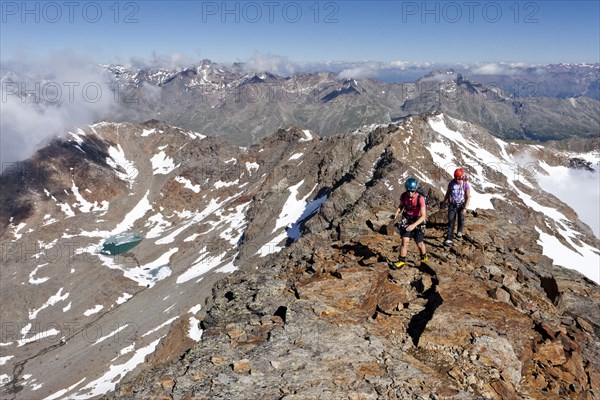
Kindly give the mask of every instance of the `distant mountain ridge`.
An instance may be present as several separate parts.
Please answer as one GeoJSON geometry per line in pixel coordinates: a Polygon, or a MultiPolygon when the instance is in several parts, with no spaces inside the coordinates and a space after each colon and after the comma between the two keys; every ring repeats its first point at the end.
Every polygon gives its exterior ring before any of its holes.
{"type": "Polygon", "coordinates": [[[206,60],[194,68],[150,71],[142,70],[115,73],[117,67],[108,66],[127,91],[136,92],[140,101],[125,107],[123,119],[157,118],[195,130],[204,134],[224,137],[238,145],[252,144],[269,132],[292,123],[307,127],[324,136],[355,129],[363,124],[390,122],[408,115],[438,110],[483,126],[497,136],[506,139],[525,139],[546,140],[577,136],[594,137],[600,129],[600,118],[596,112],[600,104],[593,88],[599,85],[598,66],[573,66],[553,65],[542,69],[545,75],[539,76],[539,69],[521,71],[519,76],[505,76],[494,81],[494,75],[474,75],[492,86],[476,82],[453,70],[432,71],[413,83],[392,83],[366,79],[341,79],[333,73],[304,73],[283,77],[268,73],[247,73],[240,67],[228,68],[206,60]],[[563,84],[559,77],[565,74],[570,81],[576,78],[580,83],[566,99],[567,92],[553,92],[550,87],[563,84]],[[242,126],[251,126],[250,138],[240,131],[242,126]],[[160,88],[159,92],[148,92],[146,84],[160,88]],[[521,81],[535,75],[539,81],[521,81]],[[580,82],[588,82],[583,89],[580,82]]]}
{"type": "Polygon", "coordinates": [[[244,64],[221,65],[204,59],[199,64],[176,68],[140,67],[117,65],[87,66],[79,70],[31,74],[26,67],[22,71],[9,68],[12,64],[2,63],[2,89],[12,111],[3,122],[4,141],[21,149],[34,146],[24,139],[34,131],[40,141],[38,125],[52,127],[57,134],[74,125],[102,121],[140,122],[156,119],[210,136],[222,137],[234,145],[250,146],[277,129],[294,124],[304,127],[324,136],[355,130],[364,125],[394,122],[409,115],[437,111],[481,125],[498,137],[511,140],[558,140],[570,137],[595,137],[600,130],[600,118],[596,111],[600,106],[596,88],[600,86],[599,65],[571,65],[565,64],[531,67],[508,66],[503,64],[488,66],[462,66],[451,69],[428,67],[413,81],[394,82],[372,79],[352,79],[351,64],[327,65],[328,72],[300,72],[285,76],[259,71],[253,72],[244,64]],[[23,118],[28,112],[36,118],[23,118]],[[50,118],[58,112],[59,118],[50,118]]]}

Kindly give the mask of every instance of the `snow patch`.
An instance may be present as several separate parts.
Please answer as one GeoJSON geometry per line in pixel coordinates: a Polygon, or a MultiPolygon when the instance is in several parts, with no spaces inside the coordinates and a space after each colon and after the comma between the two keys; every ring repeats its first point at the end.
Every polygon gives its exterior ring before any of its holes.
{"type": "Polygon", "coordinates": [[[195,341],[198,342],[201,340],[202,335],[203,331],[199,328],[200,321],[196,318],[192,316],[192,317],[189,318],[189,324],[190,326],[188,332],[188,336],[195,341]]]}
{"type": "Polygon", "coordinates": [[[146,221],[145,227],[153,227],[146,233],[146,238],[150,239],[154,238],[159,237],[164,233],[164,231],[172,225],[172,223],[164,219],[163,213],[158,213],[148,218],[147,223],[146,221]]]}
{"type": "Polygon", "coordinates": [[[239,185],[239,179],[234,180],[236,181],[228,182],[223,182],[219,180],[220,181],[215,182],[214,187],[215,189],[219,189],[223,187],[228,187],[232,186],[239,185]]]}
{"type": "Polygon", "coordinates": [[[146,214],[146,212],[152,209],[152,207],[148,198],[149,194],[149,189],[145,195],[123,219],[111,233],[112,235],[120,233],[127,231],[132,228],[135,222],[146,214]]]}
{"type": "Polygon", "coordinates": [[[122,271],[124,276],[136,282],[141,286],[152,287],[155,283],[168,277],[172,273],[171,268],[167,265],[171,256],[177,252],[179,248],[173,248],[162,254],[158,259],[146,264],[138,266],[131,266],[130,264],[126,266],[121,265],[115,262],[113,257],[99,255],[100,258],[104,265],[112,269],[118,269],[122,271]]]}
{"type": "Polygon", "coordinates": [[[177,278],[176,283],[180,284],[201,276],[223,263],[226,252],[216,256],[210,256],[210,253],[206,250],[205,246],[200,252],[200,256],[195,260],[190,268],[189,268],[177,278]]]}
{"type": "Polygon", "coordinates": [[[167,156],[163,150],[159,153],[154,155],[150,160],[151,161],[154,174],[168,174],[181,165],[175,165],[173,159],[167,156]]]}
{"type": "Polygon", "coordinates": [[[257,171],[259,168],[259,164],[255,162],[247,162],[246,161],[245,166],[251,176],[253,171],[257,171]]]}
{"type": "Polygon", "coordinates": [[[85,316],[89,316],[99,312],[105,307],[102,305],[96,305],[96,306],[92,308],[87,310],[83,313],[85,316]]]}
{"type": "Polygon", "coordinates": [[[119,332],[125,329],[130,325],[128,324],[126,324],[122,326],[113,331],[106,335],[100,338],[93,343],[92,346],[94,346],[116,335],[118,335],[119,332]]]}
{"type": "Polygon", "coordinates": [[[201,189],[201,185],[194,185],[189,179],[179,176],[178,176],[174,179],[178,182],[184,185],[184,187],[194,192],[195,193],[199,193],[201,189]]]}
{"type": "Polygon", "coordinates": [[[123,150],[118,143],[116,148],[113,146],[109,147],[108,152],[109,156],[106,160],[107,164],[112,167],[119,178],[129,183],[129,188],[132,188],[134,182],[139,173],[134,163],[127,159],[123,150]],[[124,172],[119,171],[119,167],[122,171],[124,172]]]}
{"type": "Polygon", "coordinates": [[[39,308],[34,310],[30,310],[29,313],[29,320],[34,319],[36,318],[38,313],[44,309],[46,308],[54,305],[60,301],[64,301],[65,300],[69,297],[69,293],[62,295],[62,292],[64,288],[60,288],[56,294],[52,296],[39,308]]]}
{"type": "Polygon", "coordinates": [[[156,132],[156,128],[155,130],[154,128],[149,130],[143,129],[143,131],[141,135],[143,137],[147,137],[156,132]]]}
{"type": "Polygon", "coordinates": [[[304,209],[302,213],[287,231],[288,237],[295,241],[297,241],[301,236],[300,227],[303,221],[310,217],[314,213],[318,210],[323,203],[327,200],[327,196],[324,195],[310,202],[304,209]]]}
{"type": "Polygon", "coordinates": [[[10,355],[8,356],[0,357],[0,366],[3,365],[5,365],[10,359],[14,358],[14,355],[10,355]]]}
{"type": "Polygon", "coordinates": [[[119,305],[124,303],[133,297],[134,296],[127,293],[123,293],[123,295],[119,297],[116,301],[116,304],[119,305]]]}
{"type": "Polygon", "coordinates": [[[142,337],[145,337],[151,335],[156,332],[169,325],[178,318],[180,317],[176,316],[171,318],[155,328],[154,328],[142,335],[142,337]]]}
{"type": "Polygon", "coordinates": [[[305,138],[302,138],[298,140],[301,142],[305,142],[313,140],[313,136],[309,130],[302,130],[305,136],[305,138]]]}
{"type": "MultiPolygon", "coordinates": [[[[70,395],[68,399],[75,400],[80,400],[87,399],[107,393],[114,390],[118,382],[129,372],[142,363],[147,355],[153,353],[161,338],[159,338],[148,345],[137,350],[131,358],[123,364],[109,366],[109,370],[102,376],[81,389],[74,395],[70,395]]],[[[72,389],[69,389],[54,399],[60,397],[72,389]]],[[[83,381],[81,381],[72,387],[75,387],[80,384],[83,381]]]]}
{"type": "Polygon", "coordinates": [[[77,199],[78,203],[73,204],[73,207],[79,208],[79,211],[84,213],[95,212],[99,212],[104,211],[105,214],[108,210],[109,206],[109,201],[102,201],[102,205],[99,205],[97,201],[93,203],[88,202],[80,193],[78,188],[72,179],[72,185],[71,190],[77,199]]]}
{"type": "MultiPolygon", "coordinates": [[[[26,344],[37,341],[42,339],[46,339],[49,337],[58,335],[61,332],[53,328],[47,331],[36,333],[33,337],[27,338],[22,339],[18,341],[18,347],[20,347],[26,344]]],[[[30,327],[30,323],[28,326],[30,327]]]]}
{"type": "Polygon", "coordinates": [[[574,251],[563,244],[555,237],[545,233],[536,227],[536,230],[540,236],[538,242],[542,247],[542,253],[552,259],[555,265],[559,265],[567,268],[576,270],[600,285],[600,271],[599,260],[600,255],[599,250],[585,244],[574,251]]]}
{"type": "Polygon", "coordinates": [[[51,278],[47,277],[39,278],[34,278],[40,268],[42,268],[47,265],[48,265],[48,263],[44,263],[39,265],[29,274],[29,283],[32,284],[37,285],[45,282],[49,280],[51,278]]]}
{"type": "Polygon", "coordinates": [[[15,227],[15,226],[11,224],[11,225],[8,226],[13,229],[13,236],[15,237],[15,241],[20,239],[22,236],[22,234],[19,234],[19,230],[20,231],[28,224],[24,223],[20,223],[19,225],[15,227]]]}
{"type": "Polygon", "coordinates": [[[201,234],[195,233],[182,240],[185,242],[191,242],[197,239],[200,235],[201,234]]]}
{"type": "Polygon", "coordinates": [[[195,314],[199,312],[202,308],[201,304],[198,304],[190,308],[189,312],[193,314],[195,314]]]}

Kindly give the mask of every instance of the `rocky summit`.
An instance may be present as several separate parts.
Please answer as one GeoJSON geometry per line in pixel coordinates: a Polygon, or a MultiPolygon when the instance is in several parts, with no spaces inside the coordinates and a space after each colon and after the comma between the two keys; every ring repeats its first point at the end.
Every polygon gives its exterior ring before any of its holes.
{"type": "MultiPolygon", "coordinates": [[[[599,287],[569,271],[554,267],[535,242],[534,229],[510,224],[497,212],[485,211],[469,217],[469,230],[457,247],[445,249],[443,224],[433,223],[427,234],[428,263],[416,261],[399,270],[390,270],[388,261],[396,258],[399,237],[383,217],[377,219],[377,208],[371,208],[372,230],[346,238],[332,238],[329,231],[309,234],[255,271],[239,272],[217,283],[202,322],[202,342],[182,353],[177,361],[166,364],[150,361],[153,369],[122,385],[111,398],[218,399],[341,399],[541,399],[552,398],[595,399],[600,394],[599,287]]],[[[432,219],[441,220],[440,211],[432,219]]]]}
{"type": "Polygon", "coordinates": [[[298,127],[284,127],[246,149],[154,120],[141,124],[103,123],[82,127],[52,141],[31,158],[2,175],[0,231],[2,245],[0,390],[3,399],[62,398],[287,398],[497,398],[598,398],[600,393],[599,240],[574,209],[565,203],[548,178],[576,172],[581,179],[597,177],[598,154],[585,144],[565,148],[505,142],[478,125],[438,113],[426,113],[326,137],[298,127]],[[416,177],[430,197],[426,242],[430,260],[421,264],[412,242],[407,267],[394,271],[388,265],[398,258],[399,237],[391,219],[407,177],[416,177]],[[473,195],[464,236],[451,246],[443,246],[447,210],[439,204],[455,166],[465,167],[473,195]]]}

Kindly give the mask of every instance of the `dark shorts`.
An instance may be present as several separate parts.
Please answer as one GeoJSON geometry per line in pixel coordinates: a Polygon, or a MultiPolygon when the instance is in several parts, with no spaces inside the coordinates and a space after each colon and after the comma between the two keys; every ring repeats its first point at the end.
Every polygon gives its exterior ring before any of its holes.
{"type": "Polygon", "coordinates": [[[405,226],[401,226],[397,225],[397,228],[401,236],[402,237],[413,238],[417,244],[423,242],[425,234],[425,228],[424,224],[421,224],[411,231],[407,231],[405,226]]]}

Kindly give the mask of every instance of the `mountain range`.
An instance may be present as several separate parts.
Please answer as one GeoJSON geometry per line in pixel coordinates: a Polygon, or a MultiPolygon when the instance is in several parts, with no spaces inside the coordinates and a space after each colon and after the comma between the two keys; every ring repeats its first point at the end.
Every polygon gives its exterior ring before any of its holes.
{"type": "Polygon", "coordinates": [[[300,73],[285,77],[267,73],[248,73],[241,64],[228,67],[205,60],[197,66],[172,70],[133,69],[120,66],[104,66],[119,82],[121,92],[128,100],[119,119],[136,120],[159,119],[194,130],[206,135],[223,137],[234,144],[245,146],[252,144],[280,127],[297,124],[326,136],[358,128],[365,124],[393,122],[410,115],[438,111],[483,126],[496,136],[506,139],[526,139],[545,140],[572,137],[595,137],[600,130],[598,89],[600,85],[599,66],[549,66],[544,69],[525,69],[511,75],[476,75],[477,81],[451,69],[430,72],[414,82],[393,83],[370,79],[345,79],[334,73],[300,73]]]}
{"type": "MultiPolygon", "coordinates": [[[[209,136],[189,129],[152,119],[141,123],[105,122],[83,126],[51,141],[27,160],[1,175],[0,212],[2,330],[0,376],[2,398],[235,398],[261,396],[265,398],[546,398],[550,396],[591,399],[600,395],[599,240],[571,207],[553,193],[545,178],[575,171],[597,177],[598,155],[588,141],[561,146],[506,142],[481,125],[436,110],[367,124],[343,134],[322,136],[302,125],[289,125],[264,136],[259,130],[243,130],[234,97],[219,101],[219,85],[204,90],[206,102],[238,119],[236,126],[248,141],[244,148],[231,143],[227,135],[209,136]],[[427,241],[431,261],[421,264],[411,246],[408,268],[392,272],[387,264],[398,256],[399,238],[390,219],[406,179],[413,176],[432,194],[427,241]],[[464,166],[474,191],[464,239],[451,248],[443,245],[446,210],[439,204],[454,167],[464,166]]],[[[315,101],[328,111],[355,108],[367,116],[373,108],[364,105],[370,91],[382,83],[349,81],[321,92],[315,101]]],[[[186,86],[191,80],[215,82],[210,67],[206,75],[182,71],[169,78],[146,75],[160,91],[162,108],[170,97],[182,111],[199,92],[186,86]]],[[[449,71],[441,88],[492,96],[482,88],[449,71]]],[[[230,86],[253,88],[283,79],[267,73],[230,86]]],[[[329,81],[327,73],[288,78],[306,88],[329,81]]],[[[328,126],[328,119],[313,119],[307,111],[306,120],[328,126]]],[[[247,117],[261,115],[258,100],[247,117]]],[[[145,80],[122,76],[143,89],[145,80]]],[[[384,99],[397,98],[388,90],[384,99]]]]}

